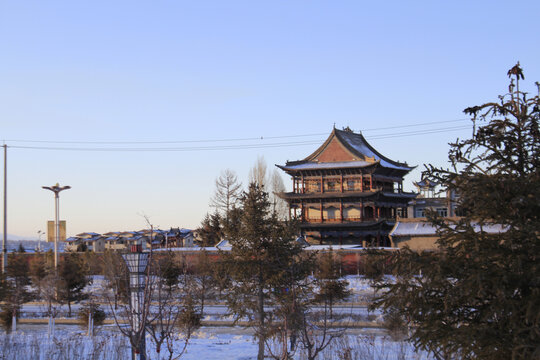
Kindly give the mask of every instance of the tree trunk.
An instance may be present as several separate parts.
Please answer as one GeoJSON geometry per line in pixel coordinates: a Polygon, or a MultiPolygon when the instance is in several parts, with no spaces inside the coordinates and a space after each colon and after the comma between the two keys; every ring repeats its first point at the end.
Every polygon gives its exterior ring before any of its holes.
{"type": "Polygon", "coordinates": [[[12,319],[12,329],[11,329],[14,334],[16,332],[17,324],[16,314],[16,310],[13,310],[12,319]]]}
{"type": "MultiPolygon", "coordinates": [[[[259,280],[258,299],[259,331],[258,338],[259,336],[258,353],[257,360],[264,360],[265,336],[265,324],[264,301],[264,294],[262,285],[263,281],[261,272],[259,274],[259,280]]],[[[258,270],[261,271],[261,269],[258,270]]]]}

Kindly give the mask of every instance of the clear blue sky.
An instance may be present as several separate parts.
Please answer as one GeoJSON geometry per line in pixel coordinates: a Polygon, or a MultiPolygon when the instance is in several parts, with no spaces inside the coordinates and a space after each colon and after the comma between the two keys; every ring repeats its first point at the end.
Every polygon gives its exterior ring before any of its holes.
{"type": "MultiPolygon", "coordinates": [[[[68,236],[85,231],[101,232],[145,228],[144,212],[155,226],[196,228],[207,211],[215,179],[225,167],[236,171],[243,182],[258,156],[264,156],[270,167],[307,156],[321,144],[334,125],[361,131],[386,156],[423,168],[423,163],[445,164],[448,142],[471,135],[471,128],[411,136],[406,132],[470,125],[461,111],[466,107],[493,100],[507,89],[506,71],[519,60],[525,70],[525,88],[534,93],[534,81],[540,80],[539,1],[530,1],[184,1],[3,1],[0,5],[0,136],[8,145],[8,233],[32,238],[54,214],[52,193],[41,189],[41,185],[72,185],[72,189],[61,194],[61,217],[68,221],[68,236]],[[119,146],[118,142],[150,142],[241,139],[259,138],[251,141],[201,142],[165,144],[123,144],[133,148],[186,148],[190,151],[156,151],[130,152],[24,149],[20,146],[108,148],[119,146]],[[36,143],[19,141],[112,142],[107,144],[36,143]],[[256,148],[214,149],[218,146],[256,144],[256,148]],[[394,127],[428,122],[440,123],[419,127],[394,127]],[[281,136],[320,134],[287,139],[281,136]],[[403,136],[380,138],[393,133],[403,136]],[[213,150],[193,149],[210,146],[213,150]]],[[[417,170],[406,178],[406,189],[420,176],[417,170]]],[[[290,179],[283,175],[285,183],[290,187],[290,179]]]]}

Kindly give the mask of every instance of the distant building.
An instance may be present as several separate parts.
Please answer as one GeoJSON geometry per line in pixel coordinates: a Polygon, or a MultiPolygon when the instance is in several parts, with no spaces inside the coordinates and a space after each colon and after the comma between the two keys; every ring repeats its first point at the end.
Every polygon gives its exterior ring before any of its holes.
{"type": "MultiPolygon", "coordinates": [[[[434,251],[438,249],[437,243],[436,243],[439,238],[436,227],[431,224],[426,218],[409,218],[407,219],[400,219],[396,224],[390,233],[390,236],[392,247],[401,248],[407,246],[411,249],[417,251],[422,251],[426,250],[430,251],[434,251]]],[[[489,224],[482,226],[475,224],[473,229],[477,232],[482,231],[491,234],[500,233],[506,231],[503,226],[496,224],[489,224]]],[[[446,221],[456,221],[460,219],[453,216],[453,218],[447,218],[446,221]]]]}
{"type": "MultiPolygon", "coordinates": [[[[47,221],[47,242],[55,242],[56,236],[56,230],[55,221],[49,220],[51,221],[47,221]]],[[[61,241],[65,241],[66,239],[66,221],[64,220],[60,220],[59,223],[59,240],[61,241]]]]}
{"type": "Polygon", "coordinates": [[[454,193],[449,191],[442,192],[437,190],[438,184],[425,179],[413,183],[418,190],[419,194],[416,198],[410,201],[407,212],[408,216],[404,216],[402,217],[415,218],[425,218],[427,211],[436,211],[440,217],[453,217],[458,215],[459,213],[456,208],[456,201],[457,199],[454,193]]]}
{"type": "Polygon", "coordinates": [[[172,228],[168,231],[157,229],[150,230],[148,229],[137,231],[111,232],[102,234],[92,233],[82,233],[65,240],[65,251],[85,251],[102,252],[106,250],[121,251],[126,250],[132,245],[142,244],[144,250],[151,247],[155,249],[163,248],[188,247],[193,247],[193,231],[188,229],[172,228]]]}
{"type": "Polygon", "coordinates": [[[105,242],[102,236],[99,234],[91,232],[87,232],[85,233],[77,234],[76,236],[66,239],[65,244],[66,242],[65,249],[67,251],[82,251],[103,252],[105,248],[105,242]]]}
{"type": "Polygon", "coordinates": [[[327,140],[313,153],[304,159],[297,161],[289,161],[284,165],[276,165],[292,177],[294,191],[278,195],[289,203],[290,215],[300,219],[301,235],[311,244],[361,244],[365,246],[390,246],[389,233],[395,223],[398,214],[406,216],[409,201],[415,198],[416,194],[403,192],[403,177],[414,168],[404,163],[391,160],[381,154],[370,145],[361,134],[355,133],[349,129],[339,130],[334,128],[327,140]]]}

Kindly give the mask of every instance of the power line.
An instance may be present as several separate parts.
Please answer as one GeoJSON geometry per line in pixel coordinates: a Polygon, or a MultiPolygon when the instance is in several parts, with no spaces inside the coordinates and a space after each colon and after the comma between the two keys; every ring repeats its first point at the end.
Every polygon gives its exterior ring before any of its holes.
{"type": "MultiPolygon", "coordinates": [[[[34,140],[16,139],[4,140],[4,142],[19,143],[31,143],[54,144],[83,144],[106,145],[124,145],[137,144],[141,145],[162,144],[202,143],[229,142],[255,141],[294,138],[321,136],[327,135],[329,133],[313,133],[309,134],[284,135],[276,136],[265,136],[240,138],[218,139],[180,140],[144,141],[82,141],[42,140],[34,140]]],[[[471,119],[457,119],[455,120],[449,120],[428,122],[375,128],[360,130],[364,132],[384,130],[415,127],[438,124],[462,122],[467,121],[471,119]]]]}
{"type": "MultiPolygon", "coordinates": [[[[266,143],[248,144],[216,145],[183,147],[91,147],[67,147],[45,146],[33,146],[11,145],[10,148],[37,150],[75,151],[112,152],[172,152],[195,151],[235,150],[268,148],[302,146],[320,144],[321,139],[312,140],[289,142],[266,143]]],[[[394,133],[383,134],[371,136],[366,136],[369,140],[422,135],[437,133],[470,129],[470,126],[464,126],[457,126],[431,129],[417,130],[413,131],[394,133]]],[[[328,134],[319,134],[323,136],[328,134]]]]}

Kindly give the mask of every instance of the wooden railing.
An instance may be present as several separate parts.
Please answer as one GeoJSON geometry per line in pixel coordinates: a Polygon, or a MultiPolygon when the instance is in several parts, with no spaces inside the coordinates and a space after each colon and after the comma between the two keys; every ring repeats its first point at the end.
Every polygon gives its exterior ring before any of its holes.
{"type": "Polygon", "coordinates": [[[371,217],[366,217],[362,218],[358,217],[351,217],[347,218],[343,218],[343,221],[339,218],[331,219],[323,219],[322,222],[320,218],[306,218],[304,221],[308,223],[340,223],[351,222],[370,221],[374,221],[381,218],[371,217]]]}

